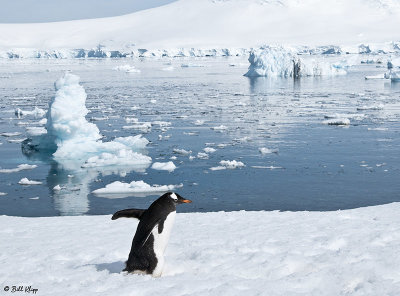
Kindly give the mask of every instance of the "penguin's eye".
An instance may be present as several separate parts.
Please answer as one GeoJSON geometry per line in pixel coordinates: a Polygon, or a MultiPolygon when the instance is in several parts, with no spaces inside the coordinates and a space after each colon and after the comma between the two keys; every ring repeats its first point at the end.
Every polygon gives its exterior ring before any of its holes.
{"type": "Polygon", "coordinates": [[[173,194],[170,194],[170,196],[173,200],[177,201],[175,200],[178,200],[178,198],[175,193],[171,193],[173,194]]]}

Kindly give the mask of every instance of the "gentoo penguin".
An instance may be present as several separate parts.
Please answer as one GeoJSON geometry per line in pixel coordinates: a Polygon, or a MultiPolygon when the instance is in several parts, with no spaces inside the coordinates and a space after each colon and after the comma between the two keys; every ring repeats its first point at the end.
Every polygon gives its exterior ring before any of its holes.
{"type": "Polygon", "coordinates": [[[191,201],[182,197],[178,193],[168,192],[163,195],[151,204],[147,210],[139,209],[127,209],[116,212],[112,217],[113,220],[123,217],[130,218],[136,218],[140,220],[132,242],[131,250],[124,271],[131,273],[151,274],[155,277],[161,276],[164,263],[164,253],[176,215],[176,205],[183,203],[191,203],[191,201]]]}

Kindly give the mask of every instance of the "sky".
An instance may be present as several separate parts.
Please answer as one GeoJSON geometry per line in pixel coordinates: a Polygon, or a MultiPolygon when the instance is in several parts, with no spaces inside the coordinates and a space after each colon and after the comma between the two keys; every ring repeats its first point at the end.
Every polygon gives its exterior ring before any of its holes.
{"type": "Polygon", "coordinates": [[[167,4],[177,0],[0,0],[0,23],[20,23],[43,22],[50,22],[102,17],[115,16],[126,14],[167,4]]]}

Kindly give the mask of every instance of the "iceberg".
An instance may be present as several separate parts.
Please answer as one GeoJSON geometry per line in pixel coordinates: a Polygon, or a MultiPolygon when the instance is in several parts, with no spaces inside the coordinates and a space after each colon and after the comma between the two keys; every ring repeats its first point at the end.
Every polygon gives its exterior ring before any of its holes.
{"type": "Polygon", "coordinates": [[[251,77],[293,77],[295,78],[303,76],[327,76],[342,75],[346,74],[346,71],[341,63],[331,63],[324,61],[319,61],[315,59],[308,59],[300,58],[294,50],[282,47],[282,46],[275,47],[266,46],[251,51],[248,60],[250,64],[248,71],[244,76],[251,77]]]}
{"type": "Polygon", "coordinates": [[[23,144],[23,150],[25,154],[29,154],[35,151],[50,153],[57,162],[69,165],[73,162],[82,167],[93,167],[116,166],[134,167],[139,171],[145,170],[151,163],[151,158],[141,153],[145,148],[149,141],[140,135],[116,138],[112,141],[106,142],[101,141],[102,137],[98,128],[95,124],[87,121],[85,117],[89,112],[85,105],[87,96],[85,90],[79,83],[80,78],[70,73],[66,73],[63,77],[59,79],[55,82],[55,86],[56,94],[51,100],[47,114],[46,133],[27,140],[23,144]]]}

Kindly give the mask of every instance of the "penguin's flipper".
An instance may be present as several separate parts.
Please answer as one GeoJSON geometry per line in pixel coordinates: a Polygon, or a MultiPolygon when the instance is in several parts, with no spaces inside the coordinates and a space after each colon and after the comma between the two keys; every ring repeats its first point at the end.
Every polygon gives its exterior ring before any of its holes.
{"type": "Polygon", "coordinates": [[[113,214],[112,218],[110,219],[115,220],[122,217],[129,218],[136,218],[140,220],[141,217],[146,210],[140,209],[123,209],[125,210],[121,210],[113,214]]]}
{"type": "Polygon", "coordinates": [[[146,242],[149,239],[150,235],[155,227],[158,226],[158,225],[161,220],[162,219],[158,219],[147,225],[146,229],[143,230],[145,231],[142,231],[141,235],[137,237],[137,245],[138,245],[142,247],[146,242]]]}

